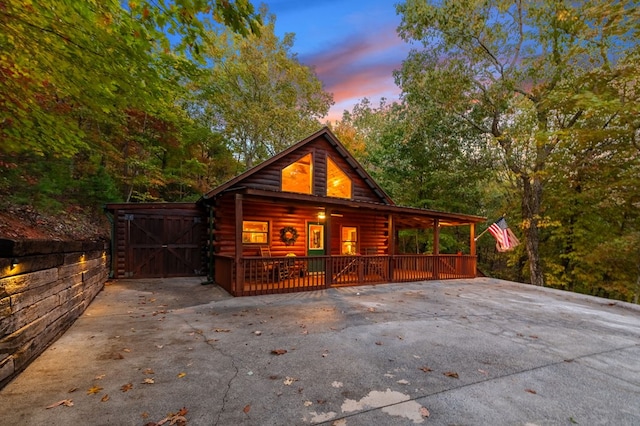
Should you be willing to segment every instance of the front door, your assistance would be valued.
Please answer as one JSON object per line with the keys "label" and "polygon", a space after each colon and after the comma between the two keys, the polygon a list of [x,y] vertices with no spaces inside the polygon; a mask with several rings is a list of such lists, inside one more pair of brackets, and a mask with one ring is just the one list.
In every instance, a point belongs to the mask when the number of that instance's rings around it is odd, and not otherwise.
{"label": "front door", "polygon": [[[307,256],[313,257],[314,256],[324,256],[326,252],[324,245],[324,234],[325,228],[324,224],[318,223],[310,223],[307,224]],[[323,259],[311,259],[309,263],[309,272],[319,272],[324,271],[324,265],[325,263]]]}

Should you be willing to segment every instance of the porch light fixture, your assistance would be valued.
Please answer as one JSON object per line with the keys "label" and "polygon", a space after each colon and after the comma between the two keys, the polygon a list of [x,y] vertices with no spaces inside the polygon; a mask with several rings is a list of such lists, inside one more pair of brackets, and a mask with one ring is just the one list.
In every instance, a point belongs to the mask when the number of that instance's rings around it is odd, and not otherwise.
{"label": "porch light fixture", "polygon": [[325,212],[323,211],[322,211],[318,213],[317,216],[319,220],[325,220],[326,216]]}
{"label": "porch light fixture", "polygon": [[13,258],[11,261],[11,269],[14,269],[16,265],[20,264],[19,263],[19,259],[17,258]]}

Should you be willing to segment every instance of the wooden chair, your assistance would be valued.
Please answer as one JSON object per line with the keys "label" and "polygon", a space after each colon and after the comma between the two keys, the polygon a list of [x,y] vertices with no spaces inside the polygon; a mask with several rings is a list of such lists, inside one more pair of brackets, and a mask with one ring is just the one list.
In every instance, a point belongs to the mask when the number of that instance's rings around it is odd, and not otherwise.
{"label": "wooden chair", "polygon": [[288,276],[288,272],[286,266],[282,262],[272,259],[271,253],[269,247],[261,247],[260,250],[261,257],[262,257],[266,260],[263,260],[263,270],[269,280],[273,282],[282,280]]}

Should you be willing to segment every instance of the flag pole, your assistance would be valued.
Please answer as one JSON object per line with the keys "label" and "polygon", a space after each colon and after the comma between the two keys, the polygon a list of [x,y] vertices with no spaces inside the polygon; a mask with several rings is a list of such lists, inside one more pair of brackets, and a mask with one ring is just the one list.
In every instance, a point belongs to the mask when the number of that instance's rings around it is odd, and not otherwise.
{"label": "flag pole", "polygon": [[486,228],[486,229],[473,239],[475,240],[473,241],[476,241],[483,235],[488,231],[489,227]]}

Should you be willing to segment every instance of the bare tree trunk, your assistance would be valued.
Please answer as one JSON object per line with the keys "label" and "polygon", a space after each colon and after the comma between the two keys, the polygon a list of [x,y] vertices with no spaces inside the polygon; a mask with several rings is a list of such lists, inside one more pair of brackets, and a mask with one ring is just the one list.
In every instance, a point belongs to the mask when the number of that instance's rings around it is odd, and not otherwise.
{"label": "bare tree trunk", "polygon": [[538,286],[544,286],[544,278],[539,251],[539,237],[538,220],[540,216],[540,209],[543,185],[539,177],[535,176],[532,178],[524,174],[521,178],[523,185],[522,212],[522,217],[524,221],[525,245],[529,260],[530,273],[531,284]]}

